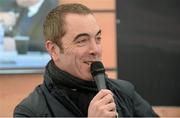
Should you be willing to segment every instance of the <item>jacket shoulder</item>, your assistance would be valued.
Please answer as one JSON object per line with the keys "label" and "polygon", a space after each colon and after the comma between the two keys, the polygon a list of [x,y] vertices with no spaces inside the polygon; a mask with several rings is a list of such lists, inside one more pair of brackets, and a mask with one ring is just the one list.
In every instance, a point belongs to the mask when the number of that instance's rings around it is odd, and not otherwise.
{"label": "jacket shoulder", "polygon": [[126,96],[132,97],[134,93],[135,89],[133,84],[125,80],[119,79],[109,79],[109,84],[111,84],[111,86],[114,86],[112,87],[119,91],[123,94],[128,95]]}
{"label": "jacket shoulder", "polygon": [[41,85],[37,86],[33,92],[31,93],[30,94],[30,95],[21,101],[16,107],[14,111],[14,116],[38,116],[44,113],[45,112],[47,107],[46,102],[44,97],[43,92],[40,86]]}

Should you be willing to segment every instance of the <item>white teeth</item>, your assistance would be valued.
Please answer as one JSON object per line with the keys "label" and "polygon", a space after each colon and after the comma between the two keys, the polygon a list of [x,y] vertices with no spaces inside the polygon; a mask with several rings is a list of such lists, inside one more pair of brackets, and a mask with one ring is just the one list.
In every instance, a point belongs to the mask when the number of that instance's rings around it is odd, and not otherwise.
{"label": "white teeth", "polygon": [[93,62],[89,61],[84,62],[89,65],[91,65],[91,63]]}
{"label": "white teeth", "polygon": [[96,58],[92,58],[88,59],[85,61],[83,62],[85,63],[89,65],[90,65],[94,62],[96,61],[100,61],[101,59],[97,57]]}
{"label": "white teeth", "polygon": [[93,59],[95,60],[85,61],[83,62],[87,64],[87,65],[91,65],[94,61],[100,61],[100,59]]}

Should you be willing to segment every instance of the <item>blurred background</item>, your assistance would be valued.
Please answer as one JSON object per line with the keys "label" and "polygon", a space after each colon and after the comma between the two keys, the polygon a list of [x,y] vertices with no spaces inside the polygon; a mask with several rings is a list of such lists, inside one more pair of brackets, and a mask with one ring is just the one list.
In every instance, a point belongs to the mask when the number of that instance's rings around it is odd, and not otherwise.
{"label": "blurred background", "polygon": [[44,67],[50,59],[44,46],[44,38],[42,32],[42,24],[47,13],[53,8],[59,4],[77,2],[86,5],[93,10],[95,16],[102,30],[103,62],[108,76],[113,79],[119,78],[129,81],[135,85],[136,89],[153,107],[160,116],[180,116],[180,95],[178,91],[180,90],[180,75],[179,73],[180,67],[180,1],[178,0],[113,0],[96,0],[0,0],[0,116],[12,116],[14,107],[35,88],[34,87],[43,82],[43,75]]}

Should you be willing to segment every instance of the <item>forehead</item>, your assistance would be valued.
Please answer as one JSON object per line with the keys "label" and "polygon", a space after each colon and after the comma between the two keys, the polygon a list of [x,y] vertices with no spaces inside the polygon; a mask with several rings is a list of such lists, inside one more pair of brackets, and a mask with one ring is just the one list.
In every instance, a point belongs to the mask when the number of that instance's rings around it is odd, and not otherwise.
{"label": "forehead", "polygon": [[65,16],[65,20],[66,26],[65,24],[66,29],[66,33],[75,33],[75,34],[84,32],[85,33],[98,33],[96,32],[100,30],[100,29],[99,25],[98,25],[96,20],[94,16],[91,14],[83,15],[79,14],[81,15],[77,14],[68,14]]}

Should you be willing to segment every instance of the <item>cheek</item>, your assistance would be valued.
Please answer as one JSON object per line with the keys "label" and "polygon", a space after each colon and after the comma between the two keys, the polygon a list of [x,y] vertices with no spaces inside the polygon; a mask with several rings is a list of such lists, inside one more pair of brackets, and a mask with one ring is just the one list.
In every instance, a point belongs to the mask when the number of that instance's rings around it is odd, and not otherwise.
{"label": "cheek", "polygon": [[77,68],[81,68],[80,65],[81,60],[80,62],[81,58],[81,52],[78,50],[74,48],[67,50],[65,53],[66,56],[65,56],[64,60],[67,60],[69,64],[70,69],[72,65],[73,67],[73,65]]}
{"label": "cheek", "polygon": [[102,47],[100,46],[99,50],[99,54],[102,55]]}
{"label": "cheek", "polygon": [[84,71],[84,67],[86,66],[84,63],[84,61],[88,56],[85,49],[79,48],[81,49],[74,50],[73,56],[75,56],[73,58],[75,59],[75,63],[79,70]]}
{"label": "cheek", "polygon": [[86,56],[87,52],[88,51],[84,48],[77,48],[79,49],[74,49],[72,52],[75,57],[78,61],[79,58],[80,60]]}
{"label": "cheek", "polygon": [[97,53],[98,51],[97,55],[99,59],[102,59],[102,54],[103,51],[102,48],[101,44],[98,48],[98,49]]}

